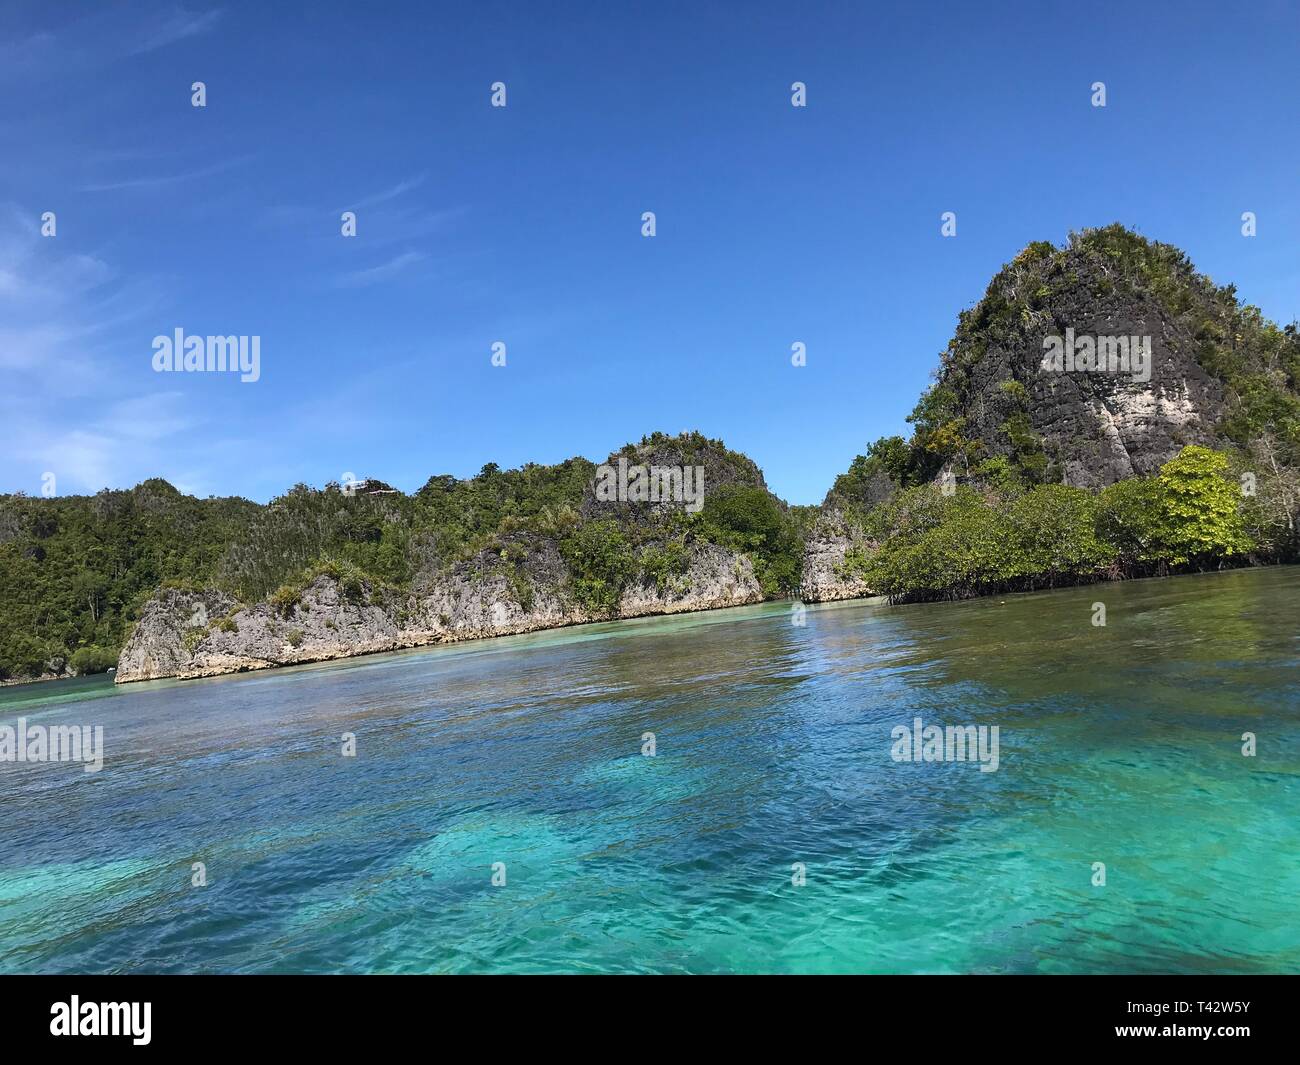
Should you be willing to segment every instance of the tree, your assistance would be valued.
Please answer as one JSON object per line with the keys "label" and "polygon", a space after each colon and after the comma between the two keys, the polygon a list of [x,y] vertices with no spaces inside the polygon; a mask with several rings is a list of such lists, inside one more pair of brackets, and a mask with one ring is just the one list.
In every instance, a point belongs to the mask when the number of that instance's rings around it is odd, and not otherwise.
{"label": "tree", "polygon": [[1127,570],[1143,564],[1157,562],[1163,559],[1160,520],[1160,487],[1157,479],[1148,477],[1119,481],[1101,491],[1097,527],[1102,538],[1116,549],[1118,563]]}
{"label": "tree", "polygon": [[1175,565],[1204,562],[1212,557],[1239,555],[1251,551],[1255,545],[1246,532],[1239,506],[1241,497],[1239,486],[1225,477],[1229,467],[1226,455],[1201,446],[1189,445],[1176,457],[1163,465],[1158,476],[1159,494],[1158,534],[1165,559]]}
{"label": "tree", "polygon": [[575,596],[581,604],[598,613],[612,613],[617,606],[624,588],[635,572],[636,561],[628,541],[613,521],[587,522],[561,544],[561,551],[570,571]]}
{"label": "tree", "polygon": [[748,553],[755,567],[755,572],[766,595],[772,596],[793,591],[798,585],[802,564],[802,545],[796,528],[778,501],[764,489],[752,486],[728,485],[709,495],[702,510],[698,527],[703,536],[732,550]]}

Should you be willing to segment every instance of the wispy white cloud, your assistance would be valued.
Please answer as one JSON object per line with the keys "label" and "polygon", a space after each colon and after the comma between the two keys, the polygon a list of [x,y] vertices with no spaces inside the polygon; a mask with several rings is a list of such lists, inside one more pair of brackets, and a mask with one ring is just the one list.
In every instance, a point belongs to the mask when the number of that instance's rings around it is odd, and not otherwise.
{"label": "wispy white cloud", "polygon": [[78,329],[56,324],[33,324],[16,327],[7,325],[0,327],[0,368],[7,372],[22,371],[38,371],[45,367],[67,367],[62,355],[70,349],[82,331]]}
{"label": "wispy white cloud", "polygon": [[[10,205],[0,208],[0,367],[10,372],[43,367],[58,353],[95,325],[65,313],[72,302],[95,299],[100,289],[113,279],[113,270],[103,260],[86,253],[60,254],[55,238],[41,238],[38,215]],[[12,379],[6,382],[11,388],[19,382]]]}
{"label": "wispy white cloud", "polygon": [[163,391],[119,400],[111,403],[103,416],[94,423],[98,430],[116,440],[134,443],[154,442],[177,435],[194,427],[197,421],[184,408],[185,396],[179,391]]}
{"label": "wispy white cloud", "polygon": [[[147,281],[124,283],[116,269],[103,259],[86,251],[64,251],[63,237],[41,237],[38,212],[0,204],[0,366],[10,370],[29,367],[77,368],[77,360],[90,360],[100,339],[124,324],[139,318],[158,301]],[[92,383],[80,372],[63,381],[64,389]]]}
{"label": "wispy white cloud", "polygon": [[453,221],[465,213],[463,208],[432,210],[417,208],[403,208],[374,212],[358,219],[358,231],[369,247],[382,247],[405,241],[411,241],[441,233],[447,229]]}
{"label": "wispy white cloud", "polygon": [[417,187],[425,181],[423,177],[400,183],[385,192],[364,198],[346,207],[327,209],[318,204],[284,203],[268,206],[261,212],[266,224],[315,232],[321,240],[333,240],[338,236],[341,217],[344,211],[356,211],[358,239],[368,248],[382,248],[439,234],[467,212],[465,207],[429,208],[416,203],[396,204],[391,202],[404,192]]}
{"label": "wispy white cloud", "polygon": [[45,64],[55,55],[57,47],[57,38],[53,33],[43,31],[28,35],[20,39],[0,42],[0,71],[13,75],[19,75],[33,71]]}
{"label": "wispy white cloud", "polygon": [[146,53],[176,42],[205,33],[217,23],[223,12],[219,9],[198,13],[192,13],[179,7],[153,16],[152,24],[142,28],[144,35],[139,44],[127,54],[135,55]]}
{"label": "wispy white cloud", "polygon": [[360,287],[390,280],[403,274],[429,257],[423,253],[407,251],[378,266],[347,273],[338,278],[337,284],[342,287]]}
{"label": "wispy white cloud", "polygon": [[[319,429],[318,410],[332,410],[335,426],[347,402],[320,403],[308,414],[295,409],[278,413],[272,426],[261,423],[257,439],[229,433],[231,425],[247,424],[221,415],[232,399],[215,379],[159,377],[152,372],[149,340],[170,317],[171,299],[161,277],[124,275],[109,255],[77,245],[71,234],[41,237],[39,208],[0,203],[0,374],[6,386],[0,393],[0,490],[40,491],[43,471],[55,473],[60,494],[129,486],[149,476],[163,476],[187,491],[231,490],[231,468],[259,469],[259,477],[289,482],[298,474],[288,470],[269,473],[264,461],[268,436],[301,439]],[[418,250],[397,248],[394,255],[372,254],[369,266],[336,279],[342,286],[365,286],[412,276],[429,267],[429,256]],[[212,448],[213,424],[220,424],[221,447]]]}
{"label": "wispy white cloud", "polygon": [[209,32],[221,20],[222,10],[191,11],[179,6],[140,6],[134,8],[103,10],[53,29],[42,29],[14,40],[0,41],[0,78],[18,78],[61,77],[70,69],[84,70],[142,55]]}
{"label": "wispy white cloud", "polygon": [[94,193],[127,189],[156,188],[208,177],[224,172],[248,162],[253,156],[242,156],[203,168],[177,174],[165,175],[153,175],[116,181],[110,181],[82,186],[80,191]]}
{"label": "wispy white cloud", "polygon": [[396,198],[422,185],[427,178],[427,174],[421,174],[416,177],[404,180],[385,190],[362,198],[350,205],[339,208],[340,211],[347,210],[357,210],[387,202]]}
{"label": "wispy white cloud", "polygon": [[113,442],[100,434],[84,430],[75,429],[67,432],[25,434],[17,456],[21,459],[33,461],[43,470],[55,474],[57,490],[63,495],[73,491],[92,493],[114,484]]}
{"label": "wispy white cloud", "polygon": [[184,397],[178,392],[157,392],[110,403],[102,412],[87,419],[85,424],[69,427],[24,413],[17,416],[11,462],[55,474],[58,493],[95,492],[106,487],[122,487],[141,479],[141,461],[149,462],[150,451],[193,430],[201,421],[186,414]]}
{"label": "wispy white cloud", "polygon": [[14,311],[39,310],[72,296],[81,296],[111,280],[115,272],[102,260],[90,254],[38,255],[39,225],[35,216],[24,216],[11,209],[0,223],[0,299],[12,301]]}

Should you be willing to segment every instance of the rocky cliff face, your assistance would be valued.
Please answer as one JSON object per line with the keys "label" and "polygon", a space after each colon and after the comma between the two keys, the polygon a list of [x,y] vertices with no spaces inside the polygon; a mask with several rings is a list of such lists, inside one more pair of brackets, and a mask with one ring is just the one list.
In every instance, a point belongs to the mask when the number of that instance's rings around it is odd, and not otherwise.
{"label": "rocky cliff face", "polygon": [[662,586],[643,579],[635,582],[625,589],[619,603],[618,616],[624,618],[712,609],[761,602],[764,597],[749,558],[726,550],[716,544],[694,543],[685,574],[668,577]]}
{"label": "rocky cliff face", "polygon": [[147,604],[120,657],[116,677],[118,683],[167,677],[199,677],[329,659],[414,645],[404,641],[392,604],[367,586],[360,595],[349,596],[336,580],[323,576],[307,587],[293,606],[282,611],[266,602],[243,608],[219,591],[207,590],[197,592],[163,589]]}
{"label": "rocky cliff face", "polygon": [[1097,490],[1131,477],[1151,475],[1190,444],[1234,452],[1285,480],[1281,470],[1300,468],[1300,334],[1295,323],[1281,328],[1238,300],[1235,290],[1198,273],[1183,252],[1116,225],[1074,233],[1062,248],[1043,241],[1030,244],[996,274],[976,306],[959,313],[957,330],[941,356],[935,379],[911,413],[912,438],[880,437],[837,479],[823,506],[859,518],[899,489],[939,481],[980,486],[1058,484]]}
{"label": "rocky cliff face", "polygon": [[[511,571],[500,567],[489,557],[475,558],[429,579],[412,593],[401,593],[366,582],[354,583],[320,575],[290,601],[266,601],[244,608],[221,592],[163,589],[148,603],[118,662],[117,683],[172,677],[193,678],[328,660],[432,644],[520,633],[610,618],[593,616],[571,602],[565,591],[563,562],[551,544]],[[623,618],[743,605],[763,600],[749,560],[711,544],[695,544],[684,572],[660,587],[651,582],[636,582],[625,589],[614,617]]]}
{"label": "rocky cliff face", "polygon": [[196,644],[208,634],[211,625],[233,611],[237,605],[230,597],[216,590],[191,591],[163,588],[145,605],[133,637],[122,650],[117,666],[118,680],[124,672],[129,679],[183,675],[192,661]]}
{"label": "rocky cliff face", "polygon": [[[1029,251],[999,275],[973,317],[965,320],[946,357],[941,382],[960,391],[965,437],[979,444],[979,455],[1024,459],[1040,447],[1047,464],[1046,479],[1086,487],[1101,487],[1129,477],[1151,473],[1189,444],[1213,445],[1217,426],[1228,411],[1224,384],[1199,364],[1197,328],[1213,310],[1208,298],[1194,311],[1184,303],[1196,299],[1194,286],[1183,300],[1168,299],[1158,288],[1125,284],[1117,263],[1079,243],[1061,251]],[[1150,361],[1141,368],[1112,369],[1090,364],[1110,338],[1150,346]],[[1057,341],[1073,340],[1074,369],[1065,361],[1055,369],[1049,357]]]}
{"label": "rocky cliff face", "polygon": [[848,552],[855,549],[866,550],[871,546],[855,523],[847,520],[841,511],[832,508],[825,511],[814,522],[805,544],[800,596],[806,602],[823,602],[866,597],[874,593],[861,579],[843,574],[843,568]]}

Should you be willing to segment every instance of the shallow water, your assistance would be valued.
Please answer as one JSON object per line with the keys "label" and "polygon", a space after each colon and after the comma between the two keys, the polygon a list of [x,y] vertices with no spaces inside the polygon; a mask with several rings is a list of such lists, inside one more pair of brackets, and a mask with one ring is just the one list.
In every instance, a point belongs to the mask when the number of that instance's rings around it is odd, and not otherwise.
{"label": "shallow water", "polygon": [[[104,678],[0,689],[0,723],[104,725],[105,768],[90,775],[74,764],[0,763],[0,970],[27,972],[471,972],[504,971],[801,972],[1300,972],[1300,567],[1124,583],[960,603],[899,607],[859,603],[809,607],[802,627],[785,604],[594,626],[211,680],[114,686]],[[996,773],[969,762],[894,762],[890,729],[924,723],[998,725],[1001,755]],[[356,734],[357,757],[341,757],[342,733]],[[1242,733],[1257,735],[1258,755],[1242,757]],[[193,862],[205,863],[208,886],[191,886]],[[1107,604],[1107,626],[1091,625],[1095,601]],[[656,756],[641,755],[643,733],[655,733]],[[1093,886],[1094,862],[1106,863],[1106,886]],[[505,863],[505,886],[491,883],[496,862]],[[806,867],[806,884],[792,884],[794,863]]]}

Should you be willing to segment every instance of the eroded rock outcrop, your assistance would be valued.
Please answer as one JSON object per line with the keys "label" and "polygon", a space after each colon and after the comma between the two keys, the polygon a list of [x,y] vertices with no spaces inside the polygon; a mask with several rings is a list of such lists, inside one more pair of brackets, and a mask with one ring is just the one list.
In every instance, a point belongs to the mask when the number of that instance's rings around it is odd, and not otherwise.
{"label": "eroded rock outcrop", "polygon": [[439,643],[522,633],[586,622],[743,605],[762,601],[763,595],[749,559],[712,544],[694,543],[684,570],[663,583],[635,581],[625,589],[614,614],[595,615],[575,603],[566,591],[566,570],[554,543],[541,542],[521,564],[506,567],[490,551],[427,578],[411,593],[369,583],[320,574],[295,596],[280,595],[250,606],[240,606],[222,592],[163,589],[145,606],[138,624],[120,656],[117,683],[164,678],[193,678],[328,660]]}
{"label": "eroded rock outcrop", "polygon": [[[1080,256],[1069,264],[1080,277],[1079,282],[1051,295],[1037,312],[1026,317],[1005,341],[990,342],[979,359],[969,363],[965,418],[968,433],[982,445],[982,455],[1014,455],[1017,446],[1011,420],[1022,409],[1031,430],[1041,441],[1047,461],[1062,482],[1083,487],[1101,487],[1130,477],[1152,473],[1188,444],[1213,445],[1216,426],[1227,410],[1224,388],[1196,360],[1197,341],[1186,324],[1148,293],[1106,292],[1094,262]],[[1152,359],[1140,378],[1129,372],[1056,372],[1043,367],[1045,338],[1065,337],[1068,330],[1078,343],[1099,338],[1149,339]],[[1008,382],[1019,383],[1026,399],[1017,405]]]}
{"label": "eroded rock outcrop", "polygon": [[351,591],[332,577],[321,576],[306,587],[292,603],[263,602],[244,608],[222,593],[210,590],[193,592],[165,589],[147,604],[118,661],[117,683],[166,677],[190,678],[324,660],[408,646],[397,620],[399,602],[367,585]]}
{"label": "eroded rock outcrop", "polygon": [[957,332],[942,357],[937,382],[912,416],[925,438],[918,441],[936,452],[952,451],[962,437],[972,464],[994,457],[1005,457],[1036,480],[1094,488],[1155,471],[1189,444],[1212,446],[1222,441],[1224,419],[1234,410],[1227,379],[1236,360],[1245,365],[1258,356],[1245,354],[1238,331],[1257,332],[1251,319],[1243,319],[1231,289],[1220,289],[1194,269],[1183,253],[1116,226],[1075,234],[1062,249],[1043,242],[1031,244],[997,274],[977,307],[961,313]]}
{"label": "eroded rock outcrop", "polygon": [[721,608],[760,602],[764,597],[750,560],[743,555],[733,553],[717,545],[698,542],[692,545],[687,568],[682,575],[668,577],[661,585],[655,581],[638,580],[625,589],[619,604],[618,616],[623,618]]}
{"label": "eroded rock outcrop", "polygon": [[235,601],[224,593],[214,590],[191,591],[163,587],[144,607],[133,637],[126,644],[118,659],[117,678],[136,679],[187,675],[198,644],[206,637],[213,622],[225,617],[238,607]]}
{"label": "eroded rock outcrop", "polygon": [[846,519],[843,513],[837,509],[829,509],[818,516],[811,529],[805,544],[800,596],[806,602],[822,602],[867,597],[874,593],[864,581],[845,572],[846,557],[851,550],[869,550],[871,546],[856,523]]}

